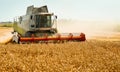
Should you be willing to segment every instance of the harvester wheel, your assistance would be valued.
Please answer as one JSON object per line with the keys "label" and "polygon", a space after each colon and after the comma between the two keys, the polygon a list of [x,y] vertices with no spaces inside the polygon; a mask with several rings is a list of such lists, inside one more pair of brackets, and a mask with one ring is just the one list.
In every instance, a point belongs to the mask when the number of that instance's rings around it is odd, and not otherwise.
{"label": "harvester wheel", "polygon": [[28,37],[30,37],[32,35],[31,32],[26,32],[25,36]]}
{"label": "harvester wheel", "polygon": [[20,42],[20,37],[19,37],[17,32],[14,32],[13,39],[12,37],[12,42],[17,43],[19,44]]}
{"label": "harvester wheel", "polygon": [[50,32],[50,33],[55,34],[57,33],[57,29],[52,29]]}
{"label": "harvester wheel", "polygon": [[58,33],[57,29],[54,29],[54,33]]}

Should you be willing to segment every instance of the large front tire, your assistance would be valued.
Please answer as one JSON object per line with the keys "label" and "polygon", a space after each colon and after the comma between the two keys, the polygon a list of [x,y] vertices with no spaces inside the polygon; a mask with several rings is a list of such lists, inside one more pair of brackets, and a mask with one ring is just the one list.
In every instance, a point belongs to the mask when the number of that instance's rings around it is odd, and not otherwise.
{"label": "large front tire", "polygon": [[20,36],[19,38],[18,33],[15,32],[12,39],[12,42],[14,42],[18,44],[20,43]]}

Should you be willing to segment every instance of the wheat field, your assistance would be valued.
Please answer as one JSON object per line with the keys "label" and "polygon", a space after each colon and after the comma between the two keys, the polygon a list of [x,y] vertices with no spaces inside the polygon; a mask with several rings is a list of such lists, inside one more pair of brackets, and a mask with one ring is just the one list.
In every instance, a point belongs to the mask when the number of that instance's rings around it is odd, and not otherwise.
{"label": "wheat field", "polygon": [[71,42],[52,44],[54,43],[42,44],[14,44],[0,45],[0,71],[7,72],[120,72],[120,41],[104,41],[92,40],[88,40],[84,42]]}

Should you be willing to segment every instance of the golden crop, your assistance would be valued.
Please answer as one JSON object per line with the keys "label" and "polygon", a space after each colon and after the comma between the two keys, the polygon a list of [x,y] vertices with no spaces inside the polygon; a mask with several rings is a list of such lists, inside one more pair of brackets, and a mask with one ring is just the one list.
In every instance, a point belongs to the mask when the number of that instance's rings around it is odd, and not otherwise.
{"label": "golden crop", "polygon": [[0,71],[19,72],[120,72],[120,41],[113,42],[107,41],[87,40],[89,41],[81,42],[72,42],[53,44],[54,43],[42,44],[14,44],[0,45]]}

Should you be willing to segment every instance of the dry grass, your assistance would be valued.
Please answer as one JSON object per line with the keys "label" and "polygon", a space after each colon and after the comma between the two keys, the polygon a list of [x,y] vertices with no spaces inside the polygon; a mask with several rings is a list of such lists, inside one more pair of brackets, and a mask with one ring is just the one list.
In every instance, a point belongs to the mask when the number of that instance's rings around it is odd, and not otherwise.
{"label": "dry grass", "polygon": [[108,72],[120,72],[120,41],[114,42],[107,41],[103,41],[89,40],[90,41],[82,42],[72,42],[56,44],[48,43],[50,44],[19,44],[14,44],[0,45],[0,71],[19,72],[38,72],[42,71],[49,72],[101,72],[99,71]]}

